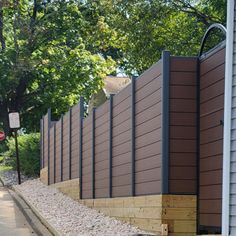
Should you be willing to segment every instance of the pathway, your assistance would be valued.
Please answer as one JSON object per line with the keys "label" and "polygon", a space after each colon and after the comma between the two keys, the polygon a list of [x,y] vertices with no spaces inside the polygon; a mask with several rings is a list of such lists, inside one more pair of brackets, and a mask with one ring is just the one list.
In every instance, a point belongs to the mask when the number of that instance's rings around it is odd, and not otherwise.
{"label": "pathway", "polygon": [[7,189],[2,186],[1,181],[0,184],[0,236],[23,236],[36,235],[21,212],[13,200]]}

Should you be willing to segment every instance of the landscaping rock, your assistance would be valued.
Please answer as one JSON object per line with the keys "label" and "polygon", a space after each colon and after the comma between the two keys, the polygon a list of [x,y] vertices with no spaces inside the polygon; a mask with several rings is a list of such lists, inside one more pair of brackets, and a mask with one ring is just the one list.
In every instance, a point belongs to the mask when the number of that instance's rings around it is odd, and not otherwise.
{"label": "landscaping rock", "polygon": [[38,179],[26,181],[22,185],[15,186],[20,192],[26,200],[30,202],[49,223],[51,225],[62,235],[77,236],[113,236],[143,235],[143,234],[147,235],[147,233],[138,229],[135,227],[125,223],[119,221],[113,218],[106,216],[75,201],[59,192],[58,190],[52,187],[45,185]]}
{"label": "landscaping rock", "polygon": [[[6,171],[0,172],[0,178],[5,186],[10,186],[18,184],[18,176],[16,171],[10,170],[8,171]],[[22,183],[26,181],[26,180],[30,180],[34,179],[32,177],[28,177],[21,174],[21,181]]]}

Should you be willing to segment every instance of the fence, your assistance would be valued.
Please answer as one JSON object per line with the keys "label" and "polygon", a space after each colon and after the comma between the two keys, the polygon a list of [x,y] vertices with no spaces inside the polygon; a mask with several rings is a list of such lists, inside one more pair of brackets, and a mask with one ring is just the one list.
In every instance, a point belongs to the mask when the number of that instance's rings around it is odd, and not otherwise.
{"label": "fence", "polygon": [[222,177],[223,155],[223,130],[224,108],[224,87],[225,65],[225,46],[200,59],[200,75],[199,80],[200,84],[199,95],[199,118],[200,126],[198,131],[199,133],[199,222],[203,229],[211,227],[213,228],[212,232],[220,232],[221,225],[222,201]]}
{"label": "fence", "polygon": [[135,196],[153,194],[198,194],[198,225],[205,232],[220,232],[221,223],[222,175],[223,129],[224,75],[225,51],[224,44],[200,58],[194,57],[176,57],[170,56],[169,52],[164,52],[161,60],[137,78],[117,95],[113,96],[101,106],[93,110],[89,116],[84,118],[83,99],[56,122],[51,120],[51,110],[41,119],[41,168],[48,168],[48,183],[51,184],[78,178],[80,182],[80,198],[85,199]]}
{"label": "fence", "polygon": [[164,193],[195,194],[197,189],[196,156],[196,80],[197,58],[177,57],[171,57],[168,52],[164,52],[161,60],[147,71],[137,78],[117,95],[113,96],[101,106],[93,110],[89,116],[84,119],[83,100],[77,105],[72,108],[56,122],[52,122],[50,109],[41,121],[42,143],[42,168],[48,167],[48,183],[51,184],[80,177],[80,188],[81,198],[97,198],[131,196]]}

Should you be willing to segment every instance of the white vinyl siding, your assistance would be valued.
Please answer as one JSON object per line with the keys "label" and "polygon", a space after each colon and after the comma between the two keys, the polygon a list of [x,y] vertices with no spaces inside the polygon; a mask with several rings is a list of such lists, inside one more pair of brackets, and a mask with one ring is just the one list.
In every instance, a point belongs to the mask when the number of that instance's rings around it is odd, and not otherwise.
{"label": "white vinyl siding", "polygon": [[[236,22],[234,19],[234,44],[233,49],[234,47],[233,54],[233,68],[232,73],[233,71],[232,79],[233,77],[232,86],[232,100],[231,119],[231,145],[230,152],[231,150],[230,157],[230,185],[229,214],[229,227],[230,235],[236,235]],[[236,16],[236,7],[234,15]]]}

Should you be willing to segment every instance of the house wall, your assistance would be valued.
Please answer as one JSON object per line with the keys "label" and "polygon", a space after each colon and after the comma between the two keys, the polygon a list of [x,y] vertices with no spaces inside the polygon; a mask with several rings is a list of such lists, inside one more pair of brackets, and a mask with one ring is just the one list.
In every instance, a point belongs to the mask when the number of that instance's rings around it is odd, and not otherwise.
{"label": "house wall", "polygon": [[[229,53],[233,53],[233,58],[232,79],[232,92],[231,97],[232,95],[231,114],[231,132],[230,159],[230,185],[229,206],[229,229],[230,235],[235,235],[236,233],[236,83],[235,79],[236,73],[236,5],[234,2],[234,14],[231,16],[235,18],[229,21],[233,22],[233,30],[234,34],[233,39],[233,49],[234,50]],[[230,5],[232,4],[228,3],[230,7]]]}

